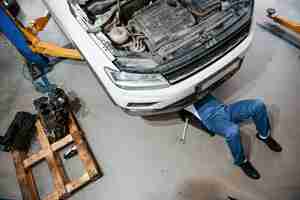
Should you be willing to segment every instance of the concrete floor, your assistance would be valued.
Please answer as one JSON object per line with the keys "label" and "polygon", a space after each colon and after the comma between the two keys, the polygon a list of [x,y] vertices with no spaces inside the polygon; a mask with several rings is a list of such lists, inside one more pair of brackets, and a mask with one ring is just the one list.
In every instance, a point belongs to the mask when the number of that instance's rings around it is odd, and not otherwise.
{"label": "concrete floor", "polygon": [[[270,200],[275,199],[296,200],[300,198],[300,162],[297,158],[300,152],[300,140],[298,126],[300,122],[299,114],[300,84],[299,50],[282,41],[257,27],[253,44],[247,56],[242,69],[238,74],[216,91],[215,95],[227,102],[240,99],[262,97],[268,105],[272,117],[273,131],[273,136],[280,142],[284,149],[283,153],[272,153],[263,144],[256,140],[254,127],[247,125],[242,127],[242,138],[247,154],[262,176],[261,180],[252,180],[248,178],[236,167],[232,165],[231,157],[223,139],[219,137],[212,138],[200,130],[190,128],[186,144],[178,144],[178,138],[184,125],[175,115],[164,116],[147,119],[129,116],[113,105],[87,66],[83,63],[68,61],[59,64],[51,74],[50,79],[62,87],[76,92],[82,99],[85,105],[84,111],[80,116],[80,122],[86,133],[87,139],[103,171],[104,175],[101,179],[79,191],[70,199],[107,199],[116,200],[120,199],[143,200],[197,200],[201,199],[214,200],[225,199],[229,195],[241,200]],[[23,78],[21,71],[22,67],[20,60],[16,58],[16,51],[1,39],[0,54],[0,132],[3,133],[7,128],[15,113],[20,110],[33,111],[32,100],[40,95],[34,91],[29,81]],[[0,153],[0,183],[0,197],[16,199],[21,199],[20,193],[16,180],[14,168],[9,154]],[[259,20],[264,14],[264,9],[268,7],[275,7],[287,16],[300,21],[300,3],[296,0],[265,0],[256,2],[256,15]],[[34,172],[38,180],[39,192],[44,195],[51,190],[51,180],[46,164],[42,163]],[[45,9],[39,0],[19,0],[25,11],[26,21],[44,13]],[[64,45],[67,41],[52,21],[42,37],[47,40],[55,41]],[[71,177],[78,176],[81,168],[76,159],[66,161],[67,169]]]}

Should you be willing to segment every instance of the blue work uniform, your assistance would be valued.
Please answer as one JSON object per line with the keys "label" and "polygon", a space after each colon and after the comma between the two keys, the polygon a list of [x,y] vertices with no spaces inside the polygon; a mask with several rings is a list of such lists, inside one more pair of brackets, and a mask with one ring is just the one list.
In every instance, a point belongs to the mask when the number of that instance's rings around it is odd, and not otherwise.
{"label": "blue work uniform", "polygon": [[239,122],[240,123],[246,120],[252,119],[255,124],[260,137],[263,139],[269,138],[270,129],[270,125],[266,107],[262,100],[245,100],[241,101],[231,104],[227,105],[223,103],[211,95],[208,95],[193,105],[195,110],[197,111],[198,116],[196,115],[209,130],[225,138],[233,156],[235,165],[241,165],[246,159],[244,153],[243,147],[241,143]]}

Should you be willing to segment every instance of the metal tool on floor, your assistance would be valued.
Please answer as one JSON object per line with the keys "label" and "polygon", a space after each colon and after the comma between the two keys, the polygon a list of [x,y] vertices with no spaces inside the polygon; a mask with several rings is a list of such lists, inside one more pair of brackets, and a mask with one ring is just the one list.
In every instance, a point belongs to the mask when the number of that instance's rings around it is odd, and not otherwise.
{"label": "metal tool on floor", "polygon": [[185,141],[186,136],[186,132],[188,128],[187,124],[188,125],[190,125],[197,129],[201,130],[208,134],[209,136],[214,137],[215,135],[215,133],[211,131],[204,125],[202,121],[197,118],[194,114],[184,109],[178,112],[180,118],[185,124],[184,131],[183,129],[182,138],[181,136],[180,141]]}
{"label": "metal tool on floor", "polygon": [[78,153],[77,148],[74,144],[72,147],[65,152],[63,156],[65,160],[66,159],[67,160],[71,158],[77,154]]}
{"label": "metal tool on floor", "polygon": [[189,118],[185,118],[185,122],[184,127],[181,138],[180,139],[180,143],[185,144],[186,141],[187,131],[189,124]]}
{"label": "metal tool on floor", "polygon": [[266,9],[268,19],[272,19],[272,22],[265,20],[262,22],[257,22],[258,25],[265,30],[266,30],[276,36],[286,41],[297,48],[300,49],[300,43],[299,38],[287,31],[282,28],[284,28],[300,36],[300,23],[290,20],[284,17],[278,15],[275,9],[271,8]]}

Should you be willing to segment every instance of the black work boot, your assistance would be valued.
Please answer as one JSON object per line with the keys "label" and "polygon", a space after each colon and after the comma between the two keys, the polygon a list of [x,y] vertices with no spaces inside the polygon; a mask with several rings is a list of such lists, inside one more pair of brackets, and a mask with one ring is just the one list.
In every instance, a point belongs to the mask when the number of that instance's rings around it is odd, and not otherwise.
{"label": "black work boot", "polygon": [[267,145],[272,151],[277,152],[281,152],[282,150],[282,148],[278,142],[276,141],[270,136],[268,138],[264,139],[260,138],[259,134],[257,133],[256,137]]}
{"label": "black work boot", "polygon": [[239,165],[239,166],[245,174],[249,177],[253,179],[258,179],[260,178],[260,174],[259,173],[253,166],[250,162],[251,161],[246,161],[246,162]]}

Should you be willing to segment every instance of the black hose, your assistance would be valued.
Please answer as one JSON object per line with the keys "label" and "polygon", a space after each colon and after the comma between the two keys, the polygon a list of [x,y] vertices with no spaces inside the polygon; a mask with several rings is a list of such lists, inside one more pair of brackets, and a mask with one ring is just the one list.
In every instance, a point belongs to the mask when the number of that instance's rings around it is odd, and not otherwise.
{"label": "black hose", "polygon": [[118,1],[114,0],[106,0],[104,1],[98,1],[94,2],[91,4],[87,6],[87,10],[94,14],[94,15],[98,15],[103,14],[112,6]]}

